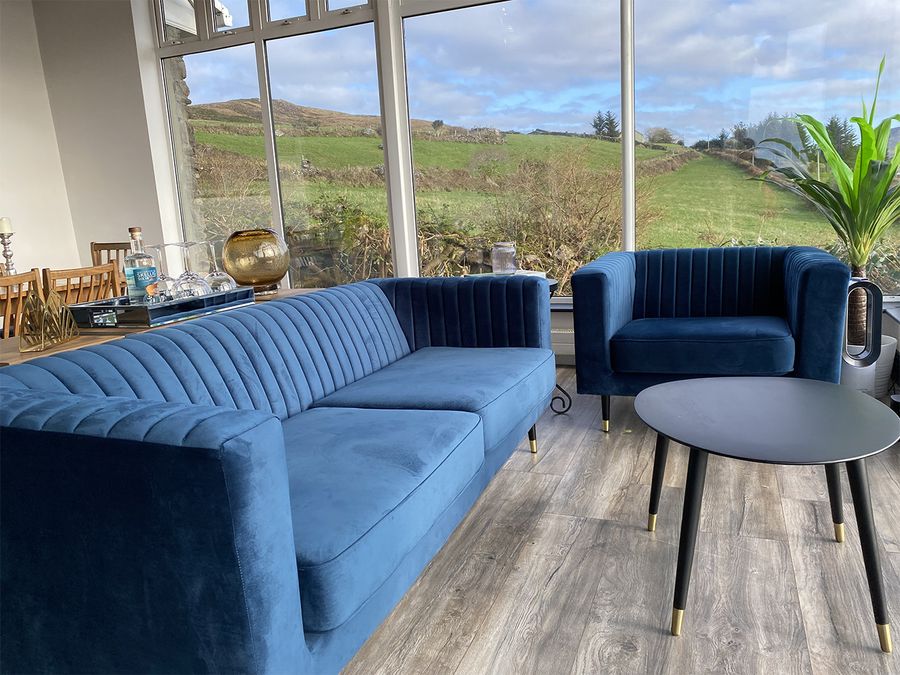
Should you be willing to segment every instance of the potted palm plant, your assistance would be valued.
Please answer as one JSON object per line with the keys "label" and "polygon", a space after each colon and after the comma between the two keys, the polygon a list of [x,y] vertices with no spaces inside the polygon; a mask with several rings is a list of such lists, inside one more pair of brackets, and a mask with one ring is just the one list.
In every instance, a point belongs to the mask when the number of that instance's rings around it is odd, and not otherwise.
{"label": "potted palm plant", "polygon": [[[863,101],[861,116],[851,118],[859,132],[859,146],[852,168],[837,150],[823,123],[811,115],[799,114],[789,119],[812,139],[827,167],[830,178],[829,183],[812,176],[803,160],[804,154],[789,142],[778,138],[770,138],[765,141],[782,145],[787,150],[775,149],[770,151],[787,161],[785,165],[767,171],[756,178],[788,190],[812,204],[830,223],[845,248],[853,277],[865,279],[871,254],[891,226],[900,222],[900,186],[896,182],[900,160],[900,142],[894,147],[892,157],[888,146],[892,122],[900,122],[900,114],[890,115],[875,124],[875,116],[879,87],[885,64],[884,57],[879,67],[874,96],[869,109]],[[848,313],[848,343],[864,345],[866,339],[867,295],[860,290],[850,294]]]}

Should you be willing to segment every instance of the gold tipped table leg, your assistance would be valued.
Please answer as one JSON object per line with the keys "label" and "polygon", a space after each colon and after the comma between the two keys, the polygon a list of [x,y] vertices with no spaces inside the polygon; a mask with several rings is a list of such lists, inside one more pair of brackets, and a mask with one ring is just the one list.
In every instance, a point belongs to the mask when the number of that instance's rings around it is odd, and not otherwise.
{"label": "gold tipped table leg", "polygon": [[682,609],[673,608],[671,627],[671,632],[673,636],[680,636],[682,629],[684,610]]}
{"label": "gold tipped table leg", "polygon": [[890,629],[890,624],[877,624],[877,627],[881,649],[884,653],[892,653],[892,641]]}
{"label": "gold tipped table leg", "polygon": [[602,430],[605,432],[609,432],[610,425],[609,420],[603,420],[602,423]]}
{"label": "gold tipped table leg", "polygon": [[841,543],[845,542],[845,527],[844,523],[834,523],[834,534],[836,542]]}
{"label": "gold tipped table leg", "polygon": [[657,519],[657,514],[651,513],[648,517],[648,521],[647,528],[649,532],[655,532]]}

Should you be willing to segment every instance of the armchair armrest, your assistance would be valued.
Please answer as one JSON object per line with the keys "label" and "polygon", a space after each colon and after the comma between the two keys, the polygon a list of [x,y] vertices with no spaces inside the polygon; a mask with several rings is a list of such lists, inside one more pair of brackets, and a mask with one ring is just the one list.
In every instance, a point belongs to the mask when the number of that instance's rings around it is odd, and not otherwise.
{"label": "armchair armrest", "polygon": [[839,382],[842,357],[850,271],[846,265],[833,256],[816,248],[806,247],[790,247],[785,254],[784,275],[786,316],[795,341],[795,361],[794,376],[833,382]]}
{"label": "armchair armrest", "polygon": [[379,279],[371,281],[382,289],[392,306],[412,350],[430,346],[471,347],[533,347],[550,348],[550,292],[546,279],[523,275],[483,276]]}
{"label": "armchair armrest", "polygon": [[632,320],[635,288],[635,259],[633,254],[628,252],[613,252],[605,255],[579,269],[572,277],[576,361],[576,371],[579,393],[594,394],[603,394],[604,378],[612,373],[610,350],[610,341],[615,333]]}
{"label": "armchair armrest", "polygon": [[196,671],[299,672],[310,660],[304,643],[282,427],[277,418],[260,412],[139,400],[6,388],[0,389],[0,473],[3,520],[2,541],[4,651],[2,668],[9,671],[72,670],[87,672]]}

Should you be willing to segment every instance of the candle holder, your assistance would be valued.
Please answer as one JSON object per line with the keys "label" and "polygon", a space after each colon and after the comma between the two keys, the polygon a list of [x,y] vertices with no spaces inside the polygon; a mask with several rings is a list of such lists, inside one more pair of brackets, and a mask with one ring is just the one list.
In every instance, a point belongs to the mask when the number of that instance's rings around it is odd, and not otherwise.
{"label": "candle holder", "polygon": [[13,233],[0,233],[0,244],[2,244],[2,254],[5,260],[4,269],[6,275],[11,275],[16,274],[16,270],[12,260],[13,255],[10,241]]}

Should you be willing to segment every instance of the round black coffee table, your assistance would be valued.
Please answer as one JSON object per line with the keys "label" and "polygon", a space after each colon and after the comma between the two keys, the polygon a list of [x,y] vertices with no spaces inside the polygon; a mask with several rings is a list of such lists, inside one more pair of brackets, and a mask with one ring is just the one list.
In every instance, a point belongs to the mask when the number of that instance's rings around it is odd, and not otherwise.
{"label": "round black coffee table", "polygon": [[836,538],[843,542],[843,514],[838,470],[840,462],[846,464],[871,598],[882,651],[891,652],[891,637],[870,498],[865,458],[889,448],[900,438],[900,419],[891,409],[869,396],[840,385],[788,377],[727,377],[684,380],[652,386],[639,394],[635,401],[636,412],[658,435],[651,490],[649,530],[655,527],[669,438],[690,448],[677,567],[671,634],[680,635],[685,610],[703,494],[708,454],[761,463],[825,466]]}

